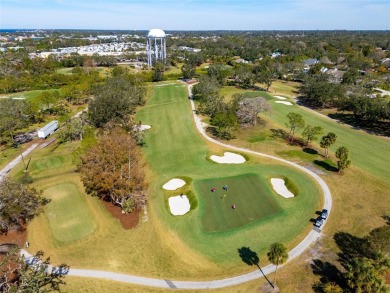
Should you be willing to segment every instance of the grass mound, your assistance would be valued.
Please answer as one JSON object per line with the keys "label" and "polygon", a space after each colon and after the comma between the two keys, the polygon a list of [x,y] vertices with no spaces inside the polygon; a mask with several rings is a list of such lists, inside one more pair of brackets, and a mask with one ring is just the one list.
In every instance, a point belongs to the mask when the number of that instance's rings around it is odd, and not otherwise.
{"label": "grass mound", "polygon": [[[196,189],[204,199],[205,203],[205,208],[202,220],[204,230],[208,232],[227,231],[244,225],[256,221],[274,216],[281,211],[281,207],[273,197],[272,192],[264,181],[258,176],[254,174],[246,174],[238,176],[212,179],[199,180],[195,182]],[[226,192],[222,187],[228,185],[228,189]],[[210,191],[213,187],[217,188],[215,192]],[[235,210],[231,207],[235,205]]]}

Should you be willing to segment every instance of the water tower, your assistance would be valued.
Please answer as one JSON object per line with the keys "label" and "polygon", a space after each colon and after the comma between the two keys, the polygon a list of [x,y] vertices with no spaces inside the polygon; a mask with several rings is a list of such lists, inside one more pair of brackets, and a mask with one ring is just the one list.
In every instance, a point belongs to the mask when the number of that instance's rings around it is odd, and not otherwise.
{"label": "water tower", "polygon": [[164,31],[160,29],[151,29],[148,34],[147,37],[147,43],[146,50],[147,48],[148,66],[150,67],[157,61],[162,61],[160,62],[165,63],[166,59],[166,35]]}

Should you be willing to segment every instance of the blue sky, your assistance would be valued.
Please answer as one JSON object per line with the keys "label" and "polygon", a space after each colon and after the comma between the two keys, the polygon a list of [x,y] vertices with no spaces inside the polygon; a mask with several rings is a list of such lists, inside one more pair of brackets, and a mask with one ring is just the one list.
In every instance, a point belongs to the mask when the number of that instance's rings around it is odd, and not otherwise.
{"label": "blue sky", "polygon": [[360,30],[390,30],[390,0],[244,0],[240,1],[226,0],[185,0],[179,1],[167,0],[34,0],[0,0],[0,29],[9,28],[59,28],[70,29],[74,28],[87,29],[141,29],[160,28],[166,30],[215,30],[219,29],[234,30],[318,30],[337,29]]}

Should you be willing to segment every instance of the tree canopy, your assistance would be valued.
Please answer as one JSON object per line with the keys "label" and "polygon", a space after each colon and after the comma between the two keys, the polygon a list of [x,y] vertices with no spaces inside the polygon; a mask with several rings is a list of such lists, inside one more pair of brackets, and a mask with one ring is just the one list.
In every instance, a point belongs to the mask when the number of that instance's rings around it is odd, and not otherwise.
{"label": "tree canopy", "polygon": [[31,293],[62,292],[62,286],[66,284],[64,279],[69,270],[69,266],[65,264],[61,264],[56,267],[52,267],[50,263],[50,258],[44,259],[44,253],[41,251],[37,252],[28,262],[20,255],[18,250],[12,249],[5,257],[0,260],[0,292]]}
{"label": "tree canopy", "polygon": [[93,100],[89,103],[89,118],[93,125],[97,127],[101,127],[106,123],[113,119],[123,119],[134,111],[136,106],[144,104],[144,98],[146,91],[141,81],[135,77],[118,75],[108,79],[105,84],[97,86],[94,91],[95,95]]}
{"label": "tree canopy", "polygon": [[270,246],[269,251],[267,254],[268,258],[270,262],[276,265],[276,268],[274,285],[276,288],[276,277],[278,266],[286,262],[288,258],[288,253],[287,249],[283,244],[279,243],[275,243]]}
{"label": "tree canopy", "polygon": [[329,133],[321,138],[320,144],[321,148],[324,148],[325,150],[325,157],[327,158],[329,157],[329,153],[328,149],[329,149],[331,145],[333,145],[336,141],[337,136],[333,132],[329,132]]}
{"label": "tree canopy", "polygon": [[241,125],[246,124],[250,124],[256,126],[259,118],[258,115],[262,112],[266,112],[270,110],[271,108],[267,101],[264,98],[260,97],[256,97],[254,98],[243,98],[238,101],[238,109],[236,113],[238,120]]}
{"label": "tree canopy", "polygon": [[294,139],[294,134],[298,131],[305,126],[305,122],[302,116],[303,115],[301,115],[297,113],[291,112],[287,114],[288,121],[286,124],[286,128],[287,126],[290,130],[289,135],[289,140],[291,143]]}
{"label": "tree canopy", "polygon": [[340,172],[347,168],[348,168],[351,163],[350,159],[349,158],[349,150],[345,147],[343,146],[337,149],[335,154],[338,159],[339,159],[337,163],[339,171]]}
{"label": "tree canopy", "polygon": [[20,230],[24,224],[33,219],[37,215],[43,211],[43,207],[49,202],[49,200],[41,196],[41,192],[39,192],[35,189],[12,181],[5,177],[0,183],[0,233],[6,233],[10,230],[15,229]]}
{"label": "tree canopy", "polygon": [[140,150],[134,138],[119,128],[113,128],[110,132],[103,135],[94,146],[89,149],[85,155],[81,157],[81,162],[78,167],[87,193],[109,201],[121,207],[123,211],[128,213],[140,208],[146,204],[146,197],[145,193],[146,187],[146,183],[144,169],[144,164],[142,160]]}

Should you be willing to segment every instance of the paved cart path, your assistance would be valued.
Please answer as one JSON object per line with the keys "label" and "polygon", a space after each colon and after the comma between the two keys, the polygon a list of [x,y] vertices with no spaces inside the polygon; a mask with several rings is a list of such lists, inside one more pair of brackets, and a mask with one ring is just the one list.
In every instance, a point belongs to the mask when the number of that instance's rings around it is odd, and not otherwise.
{"label": "paved cart path", "polygon": [[0,171],[0,181],[2,181],[6,174],[22,160],[22,158],[24,158],[39,145],[39,143],[35,143],[32,145],[20,155],[13,160],[9,163],[1,170]]}
{"label": "paved cart path", "polygon": [[[99,270],[80,269],[70,268],[68,275],[81,277],[100,278],[146,286],[157,287],[169,289],[202,289],[221,288],[236,285],[262,277],[275,271],[275,265],[271,264],[249,273],[224,279],[203,281],[181,281],[150,278],[125,274]],[[332,199],[330,190],[324,181],[315,173],[297,164],[284,159],[261,153],[229,145],[218,141],[208,136],[204,129],[205,124],[201,122],[200,118],[196,114],[194,103],[191,94],[191,86],[188,86],[192,110],[196,126],[201,135],[210,142],[220,145],[229,149],[264,157],[270,158],[290,165],[306,173],[316,180],[323,192],[324,198],[324,206],[330,213],[332,206]],[[295,247],[289,253],[288,262],[300,255],[313,243],[320,237],[321,229],[313,228],[307,236]],[[31,258],[30,254],[23,250],[21,253],[27,258]]]}

